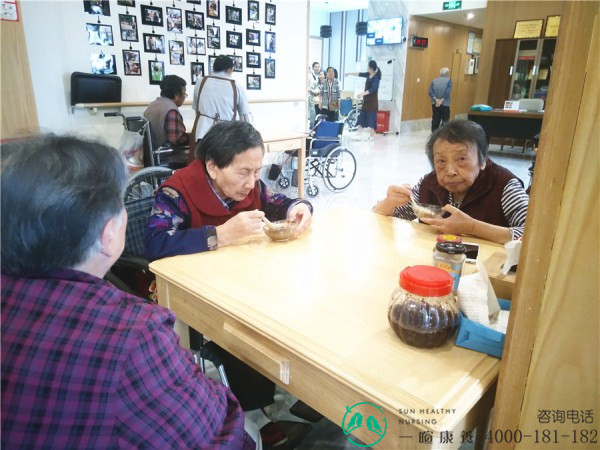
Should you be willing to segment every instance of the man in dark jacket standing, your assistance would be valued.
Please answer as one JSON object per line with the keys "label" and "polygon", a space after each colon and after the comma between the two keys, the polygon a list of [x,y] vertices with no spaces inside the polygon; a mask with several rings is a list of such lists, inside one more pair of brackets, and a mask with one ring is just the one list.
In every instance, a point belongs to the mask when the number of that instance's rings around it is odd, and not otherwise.
{"label": "man in dark jacket standing", "polygon": [[429,94],[432,104],[432,121],[431,132],[435,131],[440,125],[444,125],[449,121],[450,113],[450,94],[452,86],[452,83],[449,77],[450,70],[445,67],[440,70],[440,77],[435,78],[431,83],[429,89]]}

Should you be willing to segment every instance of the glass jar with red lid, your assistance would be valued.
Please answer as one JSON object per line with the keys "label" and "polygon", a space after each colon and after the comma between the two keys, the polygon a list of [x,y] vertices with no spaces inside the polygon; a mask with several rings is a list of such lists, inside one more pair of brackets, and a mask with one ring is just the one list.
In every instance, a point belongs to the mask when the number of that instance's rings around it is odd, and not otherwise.
{"label": "glass jar with red lid", "polygon": [[416,347],[429,348],[440,346],[453,336],[458,326],[459,319],[457,306],[452,293],[454,280],[446,271],[432,266],[414,266],[406,268],[400,272],[399,281],[399,287],[395,289],[392,295],[388,310],[388,319],[391,326],[398,337],[405,342]]}

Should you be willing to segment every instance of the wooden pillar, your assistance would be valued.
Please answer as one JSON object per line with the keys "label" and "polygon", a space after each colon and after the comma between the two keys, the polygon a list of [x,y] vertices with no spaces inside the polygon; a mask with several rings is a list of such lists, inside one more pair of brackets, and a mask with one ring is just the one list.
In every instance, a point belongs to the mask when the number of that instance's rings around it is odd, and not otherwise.
{"label": "wooden pillar", "polygon": [[17,3],[18,13],[18,21],[12,21],[4,20],[0,21],[1,47],[0,77],[1,83],[1,118],[0,139],[6,139],[38,132],[39,128],[37,113],[31,78],[28,56],[23,25],[23,19],[19,3]]}
{"label": "wooden pillar", "polygon": [[[582,440],[580,430],[597,429],[600,411],[599,338],[599,291],[598,278],[600,251],[599,242],[599,181],[598,166],[600,75],[598,63],[600,34],[598,28],[599,2],[567,2],[562,16],[550,90],[543,126],[523,247],[496,398],[492,430],[521,430],[524,435],[531,435],[518,444],[493,444],[492,448],[534,448],[541,445],[550,448],[596,448],[597,444]],[[582,411],[592,410],[593,423],[580,423]],[[557,414],[577,411],[578,421]],[[550,430],[548,442],[543,443],[543,430]],[[540,444],[535,445],[536,430]]]}

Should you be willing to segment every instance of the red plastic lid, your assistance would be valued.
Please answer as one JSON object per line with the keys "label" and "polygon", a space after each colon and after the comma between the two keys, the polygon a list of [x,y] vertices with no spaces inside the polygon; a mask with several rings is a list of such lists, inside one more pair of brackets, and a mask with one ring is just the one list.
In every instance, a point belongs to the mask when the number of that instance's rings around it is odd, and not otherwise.
{"label": "red plastic lid", "polygon": [[462,237],[450,234],[441,234],[437,235],[436,240],[438,242],[447,242],[462,243]]}
{"label": "red plastic lid", "polygon": [[407,267],[400,272],[399,281],[400,287],[411,293],[425,297],[437,297],[447,295],[451,293],[453,288],[454,280],[450,274],[443,270],[432,266],[417,265]]}

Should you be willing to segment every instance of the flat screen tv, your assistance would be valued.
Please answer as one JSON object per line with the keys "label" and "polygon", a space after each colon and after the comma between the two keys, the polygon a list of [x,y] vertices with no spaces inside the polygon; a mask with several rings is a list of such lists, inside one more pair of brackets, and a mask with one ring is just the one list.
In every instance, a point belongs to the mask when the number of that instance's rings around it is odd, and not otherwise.
{"label": "flat screen tv", "polygon": [[402,31],[403,19],[401,18],[396,18],[373,20],[368,21],[366,45],[369,46],[379,45],[396,44],[402,43]]}
{"label": "flat screen tv", "polygon": [[113,75],[102,75],[77,72],[71,73],[71,104],[72,106],[78,103],[94,103],[121,102],[121,78]]}

